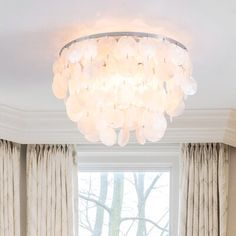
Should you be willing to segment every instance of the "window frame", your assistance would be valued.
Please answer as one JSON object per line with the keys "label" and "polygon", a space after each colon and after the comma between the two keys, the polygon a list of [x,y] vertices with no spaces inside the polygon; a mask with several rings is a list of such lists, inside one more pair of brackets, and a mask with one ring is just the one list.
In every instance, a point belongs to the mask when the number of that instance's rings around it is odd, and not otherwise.
{"label": "window frame", "polygon": [[100,145],[78,145],[78,167],[77,171],[80,172],[137,172],[142,171],[146,172],[165,171],[170,171],[170,229],[170,236],[178,235],[178,221],[179,199],[179,169],[180,163],[179,159],[180,151],[180,146],[177,144],[147,144],[143,146],[137,145],[128,145],[127,147],[121,148],[116,146],[111,148]]}

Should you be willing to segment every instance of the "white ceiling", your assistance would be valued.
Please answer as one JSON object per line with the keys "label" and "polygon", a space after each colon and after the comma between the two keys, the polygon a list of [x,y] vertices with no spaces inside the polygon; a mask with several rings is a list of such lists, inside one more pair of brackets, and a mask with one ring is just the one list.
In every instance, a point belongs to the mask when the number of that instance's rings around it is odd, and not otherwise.
{"label": "white ceiling", "polygon": [[188,109],[209,109],[236,108],[236,66],[235,62],[236,48],[236,30],[235,26],[236,18],[236,1],[232,0],[225,1],[221,0],[138,0],[82,0],[78,1],[72,0],[63,1],[57,0],[45,1],[10,0],[6,1],[0,0],[0,103],[16,108],[34,111],[53,111],[64,110],[64,105],[53,96],[51,90],[52,73],[51,66],[61,46],[75,34],[73,30],[88,22],[98,22],[104,19],[115,18],[121,20],[139,19],[144,22],[163,28],[170,33],[176,34],[178,38],[183,38],[183,42],[189,47],[194,67],[194,77],[198,81],[199,89],[198,93],[188,99],[187,104]]}

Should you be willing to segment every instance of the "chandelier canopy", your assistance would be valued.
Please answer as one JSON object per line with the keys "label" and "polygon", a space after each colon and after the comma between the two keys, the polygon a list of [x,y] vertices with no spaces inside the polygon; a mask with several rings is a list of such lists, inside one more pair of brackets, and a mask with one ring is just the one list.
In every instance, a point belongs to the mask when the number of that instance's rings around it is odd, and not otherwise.
{"label": "chandelier canopy", "polygon": [[171,118],[178,116],[182,113],[185,107],[185,101],[188,95],[193,95],[197,89],[197,85],[195,81],[192,77],[192,65],[186,47],[173,39],[155,34],[136,32],[108,32],[81,37],[66,44],[61,50],[58,58],[54,64],[53,68],[54,76],[52,88],[55,96],[59,99],[64,99],[68,116],[73,121],[77,123],[78,128],[88,141],[93,142],[98,142],[100,141],[106,145],[111,146],[118,142],[119,146],[124,146],[129,142],[130,132],[134,132],[138,143],[143,144],[147,141],[154,142],[158,141],[163,137],[167,127],[167,115]]}

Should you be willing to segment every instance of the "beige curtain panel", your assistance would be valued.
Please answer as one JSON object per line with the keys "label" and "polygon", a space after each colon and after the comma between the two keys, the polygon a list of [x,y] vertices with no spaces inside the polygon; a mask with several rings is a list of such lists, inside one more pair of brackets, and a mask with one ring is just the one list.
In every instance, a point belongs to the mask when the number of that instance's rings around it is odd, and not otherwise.
{"label": "beige curtain panel", "polygon": [[227,218],[228,196],[228,187],[229,149],[227,145],[221,144],[184,144],[182,147],[182,177],[181,181],[180,208],[179,231],[179,236],[226,236],[227,230]]}
{"label": "beige curtain panel", "polygon": [[0,236],[20,236],[20,197],[19,190],[20,168],[20,164],[19,166],[20,158],[20,145],[11,142],[0,140]]}
{"label": "beige curtain panel", "polygon": [[75,163],[74,150],[72,145],[28,145],[27,150],[27,219],[27,235],[32,236],[70,236],[74,235],[74,187],[74,179],[73,172]]}

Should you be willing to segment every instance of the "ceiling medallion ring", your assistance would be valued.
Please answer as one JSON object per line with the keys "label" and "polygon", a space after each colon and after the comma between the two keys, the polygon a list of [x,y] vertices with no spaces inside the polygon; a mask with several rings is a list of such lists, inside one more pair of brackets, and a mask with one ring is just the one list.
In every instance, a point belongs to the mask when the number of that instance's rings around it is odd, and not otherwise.
{"label": "ceiling medallion ring", "polygon": [[165,41],[165,40],[178,46],[184,49],[185,50],[187,50],[187,48],[181,43],[176,40],[169,37],[166,37],[160,34],[149,33],[141,32],[123,31],[119,32],[119,31],[115,32],[109,32],[94,34],[83,36],[73,40],[63,46],[59,53],[60,56],[64,49],[68,48],[75,43],[82,42],[80,41],[85,41],[91,39],[99,39],[105,37],[110,37],[110,36],[114,37],[131,36],[139,38],[145,37],[148,38],[162,39],[161,40]]}
{"label": "ceiling medallion ring", "polygon": [[182,114],[185,108],[186,96],[195,94],[197,90],[197,83],[192,77],[192,65],[187,48],[181,43],[171,38],[162,35],[142,32],[106,32],[80,37],[68,43],[60,50],[59,55],[53,66],[54,77],[52,87],[54,95],[59,99],[64,100],[68,117],[77,124],[79,130],[89,142],[101,142],[106,145],[111,146],[117,143],[121,146],[125,146],[129,142],[130,133],[134,133],[139,144],[143,144],[147,141],[152,142],[157,142],[164,136],[167,126],[167,117],[173,118]]}

